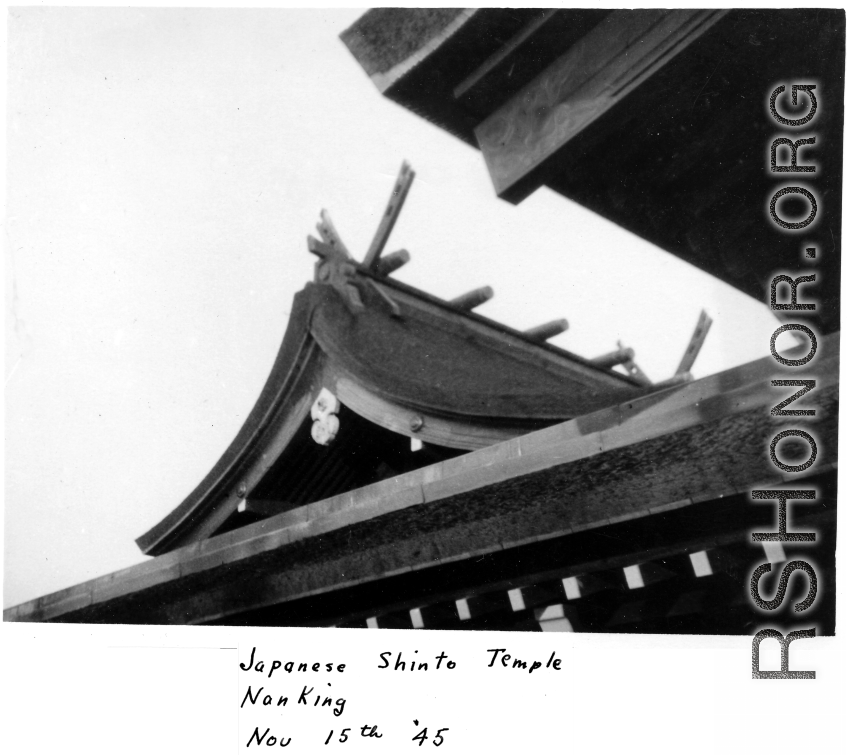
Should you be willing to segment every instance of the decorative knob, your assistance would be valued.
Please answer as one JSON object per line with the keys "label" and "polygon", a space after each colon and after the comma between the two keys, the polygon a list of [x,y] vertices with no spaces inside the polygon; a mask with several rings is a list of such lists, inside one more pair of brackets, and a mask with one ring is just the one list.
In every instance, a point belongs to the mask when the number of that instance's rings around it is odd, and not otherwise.
{"label": "decorative knob", "polygon": [[325,418],[314,421],[311,430],[311,435],[314,441],[320,445],[329,445],[337,435],[340,425],[337,415],[327,415]]}
{"label": "decorative knob", "polygon": [[326,388],[322,388],[311,408],[311,417],[313,421],[310,435],[317,444],[325,446],[330,444],[334,439],[339,431],[340,423],[336,414],[340,408],[340,403],[335,395]]}

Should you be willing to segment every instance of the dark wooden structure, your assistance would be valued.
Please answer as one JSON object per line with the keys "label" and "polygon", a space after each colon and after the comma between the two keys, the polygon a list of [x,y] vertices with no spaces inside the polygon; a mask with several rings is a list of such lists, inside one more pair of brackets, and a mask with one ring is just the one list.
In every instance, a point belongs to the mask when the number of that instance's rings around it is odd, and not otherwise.
{"label": "dark wooden structure", "polygon": [[[792,507],[791,530],[817,532],[814,555],[820,588],[813,619],[820,635],[834,633],[835,539],[839,349],[837,331],[820,338],[816,356],[806,367],[784,367],[769,357],[692,383],[687,375],[710,323],[704,315],[673,379],[655,386],[643,377],[627,348],[589,360],[546,343],[568,325],[558,320],[521,333],[472,311],[493,293],[484,286],[448,303],[390,278],[410,258],[406,250],[383,254],[415,174],[405,164],[373,241],[358,263],[325,213],[307,247],[317,258],[314,281],[298,294],[277,360],[253,411],[223,457],[191,495],[137,542],[150,561],[6,610],[5,620],[118,623],[157,623],[746,634],[774,616],[758,613],[749,596],[749,576],[762,561],[778,564],[794,556],[796,544],[751,543],[750,530],[774,531],[775,505],[751,500],[750,490],[798,483],[816,488],[817,498]],[[824,210],[814,234],[825,262],[819,313],[825,331],[838,329],[844,15],[835,11],[766,11],[426,10],[386,9],[368,12],[342,38],[384,94],[482,149],[498,194],[516,202],[543,183],[761,299],[775,270],[793,271],[800,263],[798,244],[771,230],[762,208],[775,185],[762,168],[770,135],[766,96],[783,77],[816,76],[825,106],[816,132],[827,146],[826,169],[813,179]],[[819,456],[804,474],[780,474],[767,455],[780,421],[769,410],[786,396],[770,381],[814,377],[816,417],[792,417],[792,425],[815,433]],[[784,440],[781,453],[787,460],[805,451]],[[787,620],[788,600],[775,620]]]}
{"label": "dark wooden structure", "polygon": [[[747,593],[750,572],[766,559],[776,563],[791,557],[791,547],[775,554],[750,543],[750,529],[775,527],[774,507],[751,502],[750,489],[785,484],[767,458],[766,447],[775,423],[768,411],[774,400],[772,359],[768,358],[695,382],[671,388],[271,516],[258,522],[176,548],[150,561],[7,610],[5,620],[125,623],[192,623],[537,629],[566,618],[570,628],[589,631],[745,633],[759,620]],[[819,489],[819,499],[795,508],[791,528],[819,532],[815,555],[822,592],[815,619],[822,634],[834,631],[834,543],[838,338],[827,337],[814,364],[820,417],[813,424],[822,455],[802,483]]]}
{"label": "dark wooden structure", "polygon": [[[368,12],[341,37],[382,94],[481,150],[498,196],[517,203],[543,184],[764,302],[774,270],[796,271],[803,266],[801,241],[784,234],[768,218],[768,204],[777,187],[797,182],[812,187],[822,209],[809,234],[827,260],[827,273],[820,282],[822,327],[829,332],[840,329],[840,250],[845,17],[841,10],[657,10],[513,9],[377,9]],[[769,148],[779,129],[769,114],[769,96],[777,85],[808,80],[816,84],[821,105],[812,124],[791,138],[816,136],[816,144],[801,148],[799,162],[819,165],[815,175],[771,174]],[[794,109],[786,96],[785,113],[809,111],[804,99]],[[807,208],[799,202],[785,214],[801,217]]]}
{"label": "dark wooden structure", "polygon": [[[296,295],[285,337],[268,381],[239,435],[199,487],[168,517],[138,540],[143,551],[154,556],[252,520],[248,517],[278,513],[470,450],[477,449],[656,390],[636,379],[546,343],[536,332],[524,334],[473,313],[465,301],[447,302],[420,292],[362,264],[325,241],[309,238],[309,248],[320,257],[314,282]],[[315,442],[311,434],[317,401],[322,393],[341,403],[335,412],[338,436],[328,447]],[[409,439],[417,439],[424,447],[413,453]]]}
{"label": "dark wooden structure", "polygon": [[[773,529],[774,511],[750,501],[750,489],[784,484],[765,454],[776,421],[768,413],[776,398],[769,381],[782,373],[769,358],[694,382],[652,387],[412,289],[354,262],[324,226],[325,241],[310,240],[310,248],[320,255],[315,282],[298,295],[277,362],[251,416],[220,462],[187,500],[138,541],[152,560],[5,611],[6,620],[126,623],[199,623],[742,633],[758,620],[746,593],[749,574],[764,558],[776,563],[789,557],[790,550],[749,545],[750,528]],[[820,632],[833,632],[835,471],[837,456],[838,338],[823,338],[814,362],[790,376],[815,375],[818,416],[809,420],[819,441],[819,458],[802,482],[816,485],[822,494],[792,519],[792,527],[819,531],[819,580],[828,587],[817,610]]]}

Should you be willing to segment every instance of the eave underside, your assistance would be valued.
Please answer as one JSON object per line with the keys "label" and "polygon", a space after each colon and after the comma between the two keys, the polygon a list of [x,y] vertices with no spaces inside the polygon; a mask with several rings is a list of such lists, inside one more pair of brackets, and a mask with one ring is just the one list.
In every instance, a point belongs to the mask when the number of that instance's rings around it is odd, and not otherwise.
{"label": "eave underside", "polygon": [[[767,301],[770,280],[777,270],[797,274],[808,266],[800,246],[818,245],[818,268],[826,267],[817,284],[819,326],[827,333],[840,328],[840,265],[844,58],[844,12],[839,10],[631,11],[598,12],[589,10],[535,11],[520,17],[495,8],[478,11],[456,32],[431,49],[381,91],[384,95],[482,150],[498,196],[517,203],[543,184],[761,301]],[[805,80],[816,83],[821,106],[807,128],[785,129],[768,114],[768,97],[778,83]],[[817,196],[818,217],[801,240],[777,228],[769,216],[768,203],[778,188],[800,182]],[[804,148],[798,163],[818,164],[816,174],[771,173],[769,144],[785,132],[793,139],[815,135],[816,146]],[[397,14],[383,17],[381,8],[363,16],[370,29],[398,24]],[[646,45],[654,47],[656,60],[625,86]],[[802,219],[809,208],[803,203],[784,199],[781,211],[790,219]],[[356,25],[341,37],[361,60],[363,39],[351,47]],[[635,32],[634,38],[621,47],[621,39]]]}

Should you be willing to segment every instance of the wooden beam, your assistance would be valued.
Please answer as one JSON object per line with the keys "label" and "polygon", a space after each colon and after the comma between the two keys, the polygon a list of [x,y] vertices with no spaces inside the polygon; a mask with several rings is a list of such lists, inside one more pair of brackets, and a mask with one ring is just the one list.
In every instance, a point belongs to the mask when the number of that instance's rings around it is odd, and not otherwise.
{"label": "wooden beam", "polygon": [[484,286],[468,292],[450,300],[449,303],[456,308],[469,311],[479,306],[493,298],[494,292],[490,286]]}
{"label": "wooden beam", "polygon": [[481,616],[499,612],[512,612],[512,607],[507,590],[503,589],[503,585],[497,585],[502,589],[498,590],[494,589],[488,590],[468,596],[465,600],[468,606],[470,614],[470,618],[477,618]]}
{"label": "wooden beam", "polygon": [[[525,526],[512,543],[498,536],[493,543],[470,543],[467,529],[437,543],[412,566],[402,550],[394,554],[392,563],[377,560],[381,577],[392,570],[393,562],[400,571],[425,568],[432,558],[462,560],[539,541],[539,537],[552,538],[691,505],[697,501],[674,498],[688,490],[719,497],[767,480],[771,463],[760,451],[760,439],[769,437],[768,408],[773,404],[769,389],[773,360],[769,357],[701,380],[660,397],[650,396],[528,435],[507,444],[449,460],[285,513],[267,522],[261,522],[193,544],[138,565],[43,598],[3,616],[34,620],[60,615],[68,605],[104,603],[149,587],[171,583],[226,565],[232,571],[271,551],[397,511],[412,516],[416,507],[442,501],[460,511],[470,503],[461,494],[488,489],[482,499],[510,494],[507,489],[488,488],[511,479],[517,485],[539,484],[542,491],[558,484],[574,485],[573,468],[564,468],[569,463],[703,425],[713,441],[693,457],[693,447],[686,446],[686,453],[658,454],[649,482],[634,483],[640,474],[633,456],[610,465],[604,475],[590,475],[580,504],[561,508],[558,497],[550,496],[546,517],[528,517],[524,524],[511,517],[508,522],[509,531]],[[837,335],[821,338],[821,354],[812,366],[800,369],[799,375],[813,374],[819,381],[821,401],[831,406],[837,395],[839,352]],[[301,597],[309,590],[325,590],[310,576],[305,586],[292,577],[291,585],[282,584],[270,599]],[[834,413],[822,418],[818,430],[825,445],[838,436]],[[213,600],[196,607],[198,611],[226,612],[226,604]],[[622,566],[660,559],[660,554],[655,552],[627,560]],[[837,459],[834,452],[815,469],[816,475],[824,472]],[[304,564],[301,574],[314,574],[314,564]],[[715,545],[698,541],[688,552]],[[679,447],[679,439],[668,437],[668,447]],[[725,421],[736,414],[744,421],[737,424]],[[545,478],[532,481],[535,472],[545,472]],[[289,564],[281,563],[289,576],[294,574]],[[213,620],[206,613],[194,620]],[[721,479],[715,481],[714,470],[721,471]]]}
{"label": "wooden beam", "polygon": [[713,321],[704,310],[702,310],[693,334],[676,371],[674,375],[681,375],[690,371],[705,341]]}
{"label": "wooden beam", "polygon": [[412,184],[415,174],[410,165],[404,161],[392,191],[390,199],[374,237],[362,263],[365,268],[374,269],[385,246],[398,217]]}
{"label": "wooden beam", "polygon": [[690,372],[683,372],[675,375],[665,380],[652,384],[652,388],[657,391],[683,384],[694,380]]}
{"label": "wooden beam", "polygon": [[534,340],[541,341],[545,341],[567,331],[569,324],[566,319],[558,319],[529,329],[524,331],[524,335]]}
{"label": "wooden beam", "polygon": [[634,350],[630,348],[620,347],[614,351],[602,355],[592,359],[591,363],[599,367],[609,368],[626,363],[634,358]]}
{"label": "wooden beam", "polygon": [[408,251],[404,249],[399,250],[383,256],[377,261],[375,272],[380,275],[386,276],[392,273],[406,264],[410,261],[410,255]]}
{"label": "wooden beam", "polygon": [[[531,571],[521,575],[522,581],[529,585],[521,590],[528,608],[561,602],[561,598],[548,595],[546,599],[532,602],[525,599],[536,587],[549,581],[576,582],[584,587],[576,596],[566,595],[568,601],[587,598],[590,604],[602,593],[620,595],[626,584],[622,569],[627,565],[678,556],[687,552],[746,543],[749,538],[747,531],[734,529],[719,535],[689,532],[675,541],[661,546],[654,545],[646,547],[637,542],[631,543],[636,549],[608,557],[543,571]],[[508,580],[493,579],[474,590],[456,591],[449,589],[427,594],[425,613],[442,606],[447,609],[452,601],[459,623],[495,613],[513,614],[506,593],[512,583]],[[352,626],[357,619],[364,625],[364,617],[374,610],[372,606],[354,614],[342,614],[332,619],[337,625]],[[410,596],[408,600],[383,604],[379,610],[381,614],[413,607],[417,598]],[[577,631],[581,631],[575,604],[565,604],[565,614],[571,621]],[[824,522],[835,520],[830,513],[828,518],[810,518],[819,529],[825,526]],[[743,572],[747,567],[746,562],[733,562],[735,572]],[[449,628],[442,622],[426,621],[431,628]],[[580,577],[573,576],[575,568],[579,570]]]}
{"label": "wooden beam", "polygon": [[554,9],[548,9],[531,21],[501,47],[453,89],[453,95],[456,100],[461,98],[500,65],[544,25],[548,23],[558,12]]}
{"label": "wooden beam", "polygon": [[371,279],[367,279],[367,282],[389,308],[392,317],[399,318],[402,316],[399,306],[393,298],[376,283]]}
{"label": "wooden beam", "polygon": [[344,257],[351,257],[350,252],[344,244],[333,224],[328,212],[324,208],[319,215],[321,219],[316,227],[324,242],[334,249],[341,253]]}
{"label": "wooden beam", "polygon": [[624,10],[614,12],[476,128],[475,133],[498,195],[513,202],[521,201],[543,182],[541,168],[575,136],[630,94],[633,90],[690,45],[728,12],[718,10]]}
{"label": "wooden beam", "polygon": [[[469,450],[482,449],[509,439],[520,433],[508,427],[496,427],[484,422],[472,422],[421,414],[414,410],[384,399],[356,382],[342,376],[337,382],[338,395],[342,403],[367,420],[396,433],[419,439],[425,443]],[[415,430],[411,430],[416,417],[424,423]]]}
{"label": "wooden beam", "polygon": [[329,244],[314,238],[310,234],[307,238],[307,247],[309,252],[324,259],[332,259],[336,254],[335,248]]}

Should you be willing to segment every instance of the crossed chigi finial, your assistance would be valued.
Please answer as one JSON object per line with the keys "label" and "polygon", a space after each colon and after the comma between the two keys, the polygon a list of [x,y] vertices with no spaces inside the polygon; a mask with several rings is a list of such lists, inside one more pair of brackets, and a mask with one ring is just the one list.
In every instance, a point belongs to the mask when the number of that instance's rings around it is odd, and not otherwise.
{"label": "crossed chigi finial", "polygon": [[[386,276],[408,262],[411,258],[407,250],[400,250],[382,257],[382,253],[398,217],[415,176],[409,164],[404,161],[375,235],[361,263],[356,262],[335,228],[327,211],[322,209],[317,227],[321,240],[308,236],[307,243],[309,251],[321,258],[316,269],[316,279],[331,285],[338,290],[350,310],[354,313],[364,310],[364,306],[357,286],[361,280],[355,276],[357,266],[381,276]],[[378,294],[389,307],[393,316],[400,317],[400,308],[387,292],[367,277],[364,281]]]}
{"label": "crossed chigi finial", "polygon": [[[357,263],[341,238],[326,210],[321,211],[317,229],[321,240],[308,236],[307,245],[310,252],[321,258],[316,267],[316,280],[333,286],[341,295],[349,310],[354,314],[365,310],[358,287],[365,285],[374,290],[390,310],[393,317],[402,317],[400,307],[387,291],[372,278],[356,275],[357,270],[369,272],[378,277],[386,277],[410,261],[409,251],[402,249],[383,256],[388,239],[399,216],[416,174],[408,162],[404,161],[375,234],[361,262]],[[700,351],[713,321],[705,311],[701,311],[700,317],[674,376],[655,385],[634,362],[634,351],[618,342],[618,349],[590,360],[596,366],[608,369],[620,365],[632,379],[643,385],[657,388],[691,380],[690,370]],[[490,286],[482,286],[446,302],[453,308],[469,312],[494,297]],[[544,342],[568,329],[567,319],[557,319],[524,331],[523,336],[538,342]]]}

